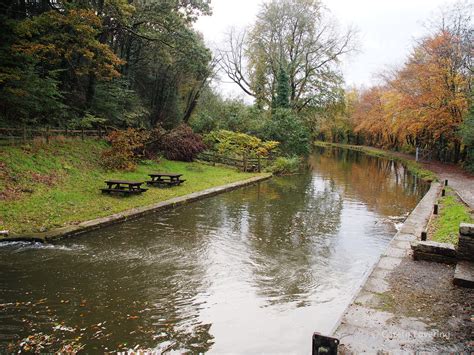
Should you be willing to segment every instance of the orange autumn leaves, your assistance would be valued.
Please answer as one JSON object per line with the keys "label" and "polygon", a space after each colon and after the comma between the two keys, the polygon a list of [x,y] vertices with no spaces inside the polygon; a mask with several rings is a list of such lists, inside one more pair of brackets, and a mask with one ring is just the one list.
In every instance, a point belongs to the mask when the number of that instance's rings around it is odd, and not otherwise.
{"label": "orange autumn leaves", "polygon": [[49,11],[21,22],[15,30],[20,40],[11,47],[14,51],[28,56],[46,65],[53,67],[60,65],[65,66],[78,77],[87,76],[91,71],[100,79],[107,80],[119,76],[118,67],[123,63],[106,44],[101,43],[98,39],[102,29],[101,19],[91,10],[83,9],[73,9],[66,12]]}
{"label": "orange autumn leaves", "polygon": [[455,149],[462,143],[458,134],[458,130],[467,112],[468,106],[468,94],[469,90],[468,73],[463,64],[463,50],[459,40],[449,32],[445,31],[423,40],[414,50],[403,67],[386,79],[384,84],[370,89],[362,93],[355,107],[351,118],[355,127],[355,132],[361,133],[365,136],[368,143],[389,148],[401,147],[406,144],[413,146],[417,145],[432,148],[441,140]]}

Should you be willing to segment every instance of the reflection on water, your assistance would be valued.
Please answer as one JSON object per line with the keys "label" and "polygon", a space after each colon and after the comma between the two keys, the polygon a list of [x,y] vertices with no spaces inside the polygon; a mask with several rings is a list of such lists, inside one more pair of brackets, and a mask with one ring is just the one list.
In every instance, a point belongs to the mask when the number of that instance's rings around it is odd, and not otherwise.
{"label": "reflection on water", "polygon": [[157,349],[161,352],[309,353],[312,331],[327,332],[333,327],[367,272],[395,232],[394,225],[414,207],[427,188],[395,163],[343,150],[319,150],[309,160],[310,172],[296,176],[280,178],[211,198],[183,207],[91,233],[55,246],[46,246],[17,243],[0,246],[0,350],[17,349],[22,338],[37,334],[29,343],[41,338],[46,350],[58,350],[63,345],[83,346],[88,352],[137,348]]}

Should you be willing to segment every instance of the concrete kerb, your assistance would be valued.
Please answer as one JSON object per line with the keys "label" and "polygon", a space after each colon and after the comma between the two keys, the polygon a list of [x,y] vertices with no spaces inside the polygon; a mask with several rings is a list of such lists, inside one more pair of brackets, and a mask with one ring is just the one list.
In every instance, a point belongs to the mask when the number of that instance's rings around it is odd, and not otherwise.
{"label": "concrete kerb", "polygon": [[28,242],[53,242],[62,239],[79,235],[91,231],[127,221],[135,219],[148,214],[163,210],[171,209],[196,201],[222,193],[260,182],[271,178],[273,174],[265,174],[263,175],[254,177],[249,179],[207,189],[154,204],[135,208],[108,216],[82,222],[76,225],[59,228],[51,231],[40,233],[24,235],[12,235],[6,238],[0,239],[0,242],[25,241]]}
{"label": "concrete kerb", "polygon": [[[394,257],[390,255],[390,250],[399,249],[400,244],[404,245],[408,252],[410,245],[409,241],[417,240],[421,232],[426,226],[431,215],[432,207],[441,192],[442,184],[438,182],[432,182],[429,190],[410,214],[399,231],[394,236],[383,252],[379,257],[378,261],[367,271],[363,278],[361,285],[355,293],[350,302],[328,335],[333,336],[341,325],[344,318],[354,304],[355,300],[361,296],[365,289],[374,289],[373,283],[370,279],[372,275],[376,276],[375,273],[382,269],[387,276],[392,269],[398,265],[405,256]],[[388,264],[394,264],[390,267]],[[374,293],[370,291],[367,293]]]}

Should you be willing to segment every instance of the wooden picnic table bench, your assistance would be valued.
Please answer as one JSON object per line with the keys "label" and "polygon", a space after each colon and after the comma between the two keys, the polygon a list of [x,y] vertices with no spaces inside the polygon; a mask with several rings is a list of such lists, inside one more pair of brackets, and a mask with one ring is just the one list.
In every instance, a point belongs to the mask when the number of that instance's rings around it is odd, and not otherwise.
{"label": "wooden picnic table bench", "polygon": [[144,183],[142,182],[133,181],[119,180],[109,180],[105,181],[108,187],[101,189],[102,193],[120,193],[124,195],[139,194],[148,190],[140,186]]}
{"label": "wooden picnic table bench", "polygon": [[149,185],[151,185],[160,187],[167,186],[177,186],[186,181],[185,179],[180,179],[183,174],[169,173],[164,173],[159,172],[155,173],[150,173],[149,175],[151,179],[145,182]]}

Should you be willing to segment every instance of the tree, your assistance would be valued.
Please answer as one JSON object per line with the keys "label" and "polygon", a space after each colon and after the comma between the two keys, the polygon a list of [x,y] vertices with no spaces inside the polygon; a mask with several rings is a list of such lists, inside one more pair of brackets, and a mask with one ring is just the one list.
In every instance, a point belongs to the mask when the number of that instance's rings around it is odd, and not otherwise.
{"label": "tree", "polygon": [[271,107],[276,94],[280,69],[284,67],[288,74],[290,107],[299,111],[308,106],[321,105],[332,97],[333,90],[337,89],[342,81],[337,65],[341,56],[353,50],[355,32],[351,29],[340,35],[335,23],[328,18],[318,0],[275,0],[263,5],[256,22],[248,32],[238,33],[232,31],[229,35],[227,48],[220,50],[221,66],[225,73],[248,94],[256,98],[259,105],[264,102],[267,107]]}
{"label": "tree", "polygon": [[280,142],[280,146],[279,147],[282,153],[287,156],[297,156],[309,154],[310,148],[310,135],[307,129],[290,109],[278,108],[273,113],[271,119],[266,121],[262,135],[264,139]]}

